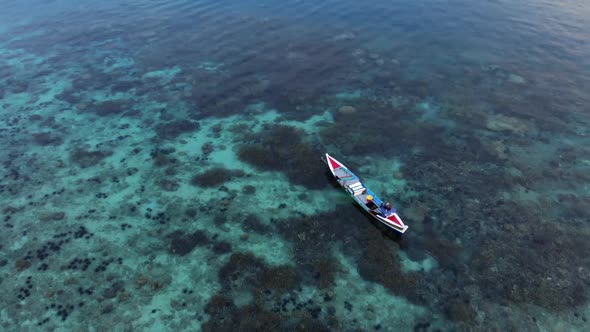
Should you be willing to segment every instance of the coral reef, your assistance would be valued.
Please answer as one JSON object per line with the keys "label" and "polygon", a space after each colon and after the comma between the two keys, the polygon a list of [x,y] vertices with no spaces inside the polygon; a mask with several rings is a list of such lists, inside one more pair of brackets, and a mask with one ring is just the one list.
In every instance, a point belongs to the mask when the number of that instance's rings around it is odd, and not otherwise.
{"label": "coral reef", "polygon": [[176,150],[173,147],[169,148],[159,148],[153,149],[150,153],[151,158],[153,159],[154,163],[155,166],[160,167],[169,166],[175,164],[177,160],[173,157],[171,156],[175,151]]}
{"label": "coral reef", "polygon": [[243,252],[238,252],[231,255],[229,260],[218,272],[218,277],[224,290],[229,290],[243,287],[243,285],[248,285],[252,286],[257,284],[258,275],[262,273],[266,270],[266,266],[263,261],[250,252],[242,253]]}
{"label": "coral reef", "polygon": [[177,191],[180,187],[180,185],[178,181],[174,179],[171,179],[166,178],[159,180],[157,183],[159,187],[163,190],[171,192]]}
{"label": "coral reef", "polygon": [[[321,289],[326,289],[334,285],[337,272],[341,269],[338,263],[332,256],[327,254],[329,250],[327,239],[338,240],[349,243],[358,243],[359,245],[348,244],[346,249],[353,254],[360,251],[363,238],[359,234],[362,225],[353,221],[357,209],[351,208],[350,214],[342,212],[351,207],[339,206],[334,212],[303,217],[287,220],[280,220],[275,223],[278,233],[287,240],[294,244],[294,262],[302,273],[303,283],[314,285]],[[326,222],[328,219],[336,222]]]}
{"label": "coral reef", "polygon": [[78,165],[83,168],[91,167],[97,165],[107,157],[112,155],[112,151],[106,151],[102,150],[90,151],[77,148],[70,152],[70,160]]}
{"label": "coral reef", "polygon": [[198,122],[194,121],[180,120],[170,122],[158,124],[155,129],[156,133],[160,139],[167,140],[174,139],[183,134],[193,132],[199,129],[200,126]]}
{"label": "coral reef", "polygon": [[221,241],[217,241],[213,244],[212,248],[213,252],[218,255],[229,253],[232,251],[232,246],[229,242]]}
{"label": "coral reef", "polygon": [[264,269],[263,272],[258,275],[257,280],[257,286],[266,290],[269,289],[280,293],[289,291],[296,288],[300,285],[301,281],[300,271],[296,268],[291,266],[279,266]]}
{"label": "coral reef", "polygon": [[308,272],[317,283],[318,289],[327,289],[333,286],[335,282],[337,272],[340,271],[340,267],[337,261],[334,258],[325,256],[313,261]]}
{"label": "coral reef", "polygon": [[363,255],[358,261],[358,266],[359,272],[364,279],[373,281],[381,284],[386,288],[395,294],[405,296],[410,300],[420,303],[424,303],[425,299],[416,296],[415,289],[417,287],[419,275],[415,273],[403,273],[397,254],[399,248],[396,244],[386,240],[379,231],[374,229],[369,231],[370,237]]}
{"label": "coral reef", "polygon": [[[227,9],[227,3],[166,7],[166,15],[154,15],[153,7],[130,6],[137,12],[125,13],[125,7],[101,4],[99,8],[62,8],[58,11],[4,5],[2,18],[34,14],[35,20],[0,20],[0,140],[5,152],[0,157],[4,171],[0,177],[0,283],[2,287],[0,329],[31,331],[134,331],[143,329],[225,331],[378,331],[395,329],[421,331],[470,331],[587,330],[590,295],[589,166],[588,79],[582,34],[565,32],[584,31],[568,10],[520,17],[527,10],[511,11],[518,19],[492,26],[469,20],[469,50],[461,49],[459,39],[440,38],[440,27],[463,27],[451,2],[448,12],[428,12],[421,4],[405,3],[403,8],[347,2],[345,6],[309,6],[300,1],[293,7],[274,1],[252,10],[250,2]],[[362,168],[368,185],[391,199],[411,229],[402,236],[369,217],[332,183],[320,156],[325,152],[337,154],[352,168]],[[532,39],[513,22],[549,23],[568,22],[567,28]],[[387,18],[376,24],[344,30],[349,16]],[[523,49],[534,49],[534,59],[518,57]],[[498,4],[469,7],[476,14]],[[493,19],[498,11],[488,10],[483,17]],[[425,18],[416,24],[416,13]]]}
{"label": "coral reef", "polygon": [[41,214],[39,218],[40,220],[45,222],[50,221],[58,221],[63,220],[66,216],[66,215],[64,211],[58,211],[54,212],[50,212]]}
{"label": "coral reef", "polygon": [[508,131],[518,135],[525,135],[530,131],[529,126],[526,122],[517,118],[513,117],[506,116],[501,114],[499,114],[488,117],[486,124],[486,128],[493,131]]}
{"label": "coral reef", "polygon": [[[489,239],[484,242],[480,252],[475,259],[475,268],[479,274],[477,279],[486,295],[490,298],[500,302],[507,300],[518,303],[534,303],[540,306],[555,310],[560,310],[581,305],[588,300],[588,291],[584,284],[590,281],[589,276],[580,275],[578,267],[586,266],[590,263],[586,254],[590,247],[585,240],[589,234],[563,226],[559,227],[551,223],[537,222],[530,230],[530,236],[524,223],[516,234],[506,234],[500,239]],[[560,252],[569,252],[567,257],[560,256]]]}
{"label": "coral reef", "polygon": [[[335,122],[321,129],[320,135],[323,141],[335,146],[344,154],[351,155],[362,155],[373,154],[378,151],[381,153],[389,153],[399,148],[404,142],[396,140],[392,140],[390,135],[393,131],[398,135],[402,132],[409,130],[400,119],[401,111],[391,111],[389,106],[374,101],[364,100],[360,100],[357,107],[357,103],[347,106],[344,111],[338,111],[333,113]],[[348,111],[352,107],[364,110],[354,112]],[[367,128],[371,128],[369,135]]]}
{"label": "coral reef", "polygon": [[191,234],[187,234],[181,231],[176,231],[166,236],[169,240],[169,251],[173,254],[183,256],[189,253],[197,246],[204,246],[209,244],[210,240],[207,236],[203,231],[197,231]]}
{"label": "coral reef", "polygon": [[217,167],[208,170],[202,173],[194,175],[191,179],[190,183],[195,186],[208,187],[217,187],[221,185],[230,180],[235,173],[234,171],[219,167]]}
{"label": "coral reef", "polygon": [[117,100],[109,100],[101,102],[96,103],[86,109],[97,115],[105,117],[106,116],[111,116],[118,115],[122,114],[128,110],[129,106],[126,100],[121,99]]}
{"label": "coral reef", "polygon": [[262,170],[282,171],[292,183],[302,185],[308,188],[317,189],[325,186],[325,181],[320,181],[323,177],[325,169],[320,163],[313,162],[321,153],[309,143],[303,139],[303,132],[293,127],[279,124],[277,125],[267,126],[260,135],[260,141],[243,145],[238,149],[238,156],[241,160],[250,164]]}
{"label": "coral reef", "polygon": [[268,226],[263,223],[257,216],[253,214],[248,214],[241,223],[241,225],[242,229],[246,232],[254,232],[260,234],[267,234],[271,231],[271,227]]}
{"label": "coral reef", "polygon": [[[284,300],[284,296],[298,290],[301,283],[300,269],[290,266],[278,266],[270,267],[251,253],[233,253],[226,264],[220,269],[218,274],[222,287],[222,292],[215,295],[210,299],[205,309],[206,313],[210,315],[210,319],[202,325],[204,331],[217,330],[268,330],[285,329],[299,331],[306,331],[310,329],[321,331],[327,330],[323,323],[318,320],[321,309],[310,303],[297,303],[291,296],[289,300]],[[232,291],[247,292],[253,295],[255,299],[253,303],[237,308],[228,298],[226,294]],[[293,309],[289,310],[286,305],[293,300]]]}
{"label": "coral reef", "polygon": [[320,332],[325,331],[330,331],[323,323],[318,320],[305,315],[284,315],[265,310],[264,308],[255,304],[250,304],[238,309],[232,310],[228,313],[223,315],[223,319],[212,319],[204,323],[202,326],[203,331],[275,331],[279,330],[300,331],[316,331]]}
{"label": "coral reef", "polygon": [[59,136],[52,135],[52,133],[48,132],[39,132],[41,133],[37,133],[33,134],[33,141],[37,144],[43,146],[57,146],[62,144],[63,142],[63,138]]}
{"label": "coral reef", "polygon": [[205,306],[204,311],[210,316],[212,321],[220,322],[227,318],[231,311],[235,309],[235,306],[232,300],[226,296],[222,294],[214,294],[209,300]]}
{"label": "coral reef", "polygon": [[452,300],[446,305],[445,312],[448,318],[455,321],[469,322],[475,317],[476,313],[470,304],[468,300],[456,299]]}
{"label": "coral reef", "polygon": [[252,185],[245,185],[242,189],[242,193],[243,193],[247,195],[254,195],[256,192],[256,187]]}

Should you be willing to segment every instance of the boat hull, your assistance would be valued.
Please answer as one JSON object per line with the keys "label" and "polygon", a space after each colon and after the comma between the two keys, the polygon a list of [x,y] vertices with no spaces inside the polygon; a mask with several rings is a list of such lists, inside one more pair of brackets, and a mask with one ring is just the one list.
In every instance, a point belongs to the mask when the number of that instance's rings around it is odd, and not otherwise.
{"label": "boat hull", "polygon": [[[371,216],[386,226],[400,233],[405,233],[408,228],[403,222],[393,207],[387,208],[383,201],[377,195],[364,185],[356,175],[340,162],[326,153],[325,160],[332,174],[341,187],[346,191],[349,196]],[[372,201],[369,196],[373,197]]]}

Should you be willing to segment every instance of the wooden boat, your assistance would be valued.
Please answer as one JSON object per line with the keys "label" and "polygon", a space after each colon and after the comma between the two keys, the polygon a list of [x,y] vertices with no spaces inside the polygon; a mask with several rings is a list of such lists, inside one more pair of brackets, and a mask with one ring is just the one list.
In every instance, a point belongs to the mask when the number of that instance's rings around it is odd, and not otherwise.
{"label": "wooden boat", "polygon": [[326,153],[325,160],[331,172],[341,187],[367,212],[376,219],[385,225],[403,234],[409,228],[403,222],[395,210],[389,202],[385,203],[373,192],[369,188],[365,187],[358,177],[351,171],[341,163]]}

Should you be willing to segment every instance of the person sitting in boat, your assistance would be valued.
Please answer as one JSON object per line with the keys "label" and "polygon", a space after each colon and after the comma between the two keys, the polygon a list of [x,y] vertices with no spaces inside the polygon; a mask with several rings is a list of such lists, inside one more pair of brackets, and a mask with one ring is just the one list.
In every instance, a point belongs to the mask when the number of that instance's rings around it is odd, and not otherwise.
{"label": "person sitting in boat", "polygon": [[385,202],[387,203],[383,204],[383,209],[384,207],[386,211],[390,211],[392,208],[392,204],[389,202]]}
{"label": "person sitting in boat", "polygon": [[373,196],[371,195],[367,195],[366,198],[367,202],[366,205],[370,210],[374,210],[378,208],[376,204],[375,204],[373,200]]}

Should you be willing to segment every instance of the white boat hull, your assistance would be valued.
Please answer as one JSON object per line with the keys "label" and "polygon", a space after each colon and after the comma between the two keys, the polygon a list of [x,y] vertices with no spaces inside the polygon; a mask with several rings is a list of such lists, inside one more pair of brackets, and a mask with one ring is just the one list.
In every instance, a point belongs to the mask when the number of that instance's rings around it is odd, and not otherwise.
{"label": "white boat hull", "polygon": [[[326,157],[325,161],[328,165],[332,174],[343,189],[368,213],[384,225],[401,233],[405,233],[408,228],[401,219],[393,207],[387,207],[370,189],[364,186],[358,177],[341,163],[326,153]],[[371,202],[366,198],[371,195],[373,198]]]}

